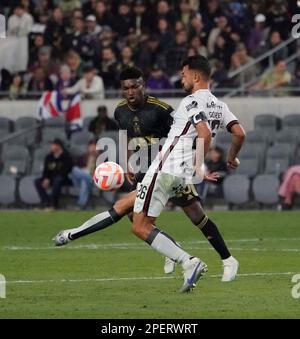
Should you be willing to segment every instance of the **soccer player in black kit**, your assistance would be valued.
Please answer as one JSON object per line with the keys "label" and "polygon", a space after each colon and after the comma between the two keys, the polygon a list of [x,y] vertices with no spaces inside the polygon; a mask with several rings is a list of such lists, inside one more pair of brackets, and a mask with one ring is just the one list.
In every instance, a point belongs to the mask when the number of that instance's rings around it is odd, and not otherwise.
{"label": "soccer player in black kit", "polygon": [[[127,134],[130,139],[135,138],[137,146],[140,139],[147,143],[149,150],[154,137],[160,139],[166,137],[168,133],[173,120],[171,115],[173,108],[169,105],[155,98],[146,95],[142,71],[134,67],[129,67],[122,71],[120,76],[122,91],[124,99],[117,107],[114,114],[121,130],[126,130]],[[187,185],[184,191],[178,196],[172,199],[174,204],[181,207],[193,224],[201,230],[204,235],[221,257],[224,269],[222,281],[231,281],[235,279],[238,268],[238,262],[231,255],[217,227],[212,220],[210,220],[203,210],[196,188],[192,185]],[[93,217],[77,228],[64,230],[55,236],[54,240],[56,246],[63,246],[69,242],[91,233],[104,229],[116,223],[126,215],[131,219],[136,195],[136,184],[142,180],[144,173],[140,173],[134,174],[129,171],[125,174],[126,178],[132,185],[132,191],[122,198],[115,202],[112,208]],[[166,258],[165,265],[165,273],[171,273],[175,268],[175,263],[170,259]],[[216,180],[217,176],[213,174],[205,178],[212,181]]]}

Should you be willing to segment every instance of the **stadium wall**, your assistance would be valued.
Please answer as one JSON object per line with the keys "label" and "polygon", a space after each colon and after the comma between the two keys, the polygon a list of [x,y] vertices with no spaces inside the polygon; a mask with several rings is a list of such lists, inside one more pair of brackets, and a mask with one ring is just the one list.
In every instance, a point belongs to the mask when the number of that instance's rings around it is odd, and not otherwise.
{"label": "stadium wall", "polygon": [[[224,100],[228,105],[232,112],[237,116],[239,120],[244,126],[246,130],[252,130],[254,126],[254,119],[257,114],[274,114],[279,117],[282,117],[289,114],[300,113],[299,106],[300,101],[298,97],[271,98],[261,97],[248,97],[242,98],[224,98]],[[0,100],[0,116],[7,117],[13,120],[23,116],[30,116],[37,117],[37,101],[33,100],[20,101]],[[96,100],[84,100],[82,106],[82,111],[83,117],[92,116],[96,115],[97,106],[102,105],[107,105],[109,116],[113,116],[113,112],[116,105],[120,100],[116,99],[106,99],[102,101]],[[180,102],[180,98],[164,98],[163,100],[176,108]]]}

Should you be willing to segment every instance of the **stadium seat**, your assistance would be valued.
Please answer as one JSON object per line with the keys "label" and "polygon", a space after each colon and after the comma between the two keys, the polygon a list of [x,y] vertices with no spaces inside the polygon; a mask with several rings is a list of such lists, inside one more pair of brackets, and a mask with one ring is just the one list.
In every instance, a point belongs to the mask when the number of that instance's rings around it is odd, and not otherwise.
{"label": "stadium seat", "polygon": [[294,130],[299,133],[300,127],[300,114],[289,114],[282,119],[282,123],[283,129],[292,130]]}
{"label": "stadium seat", "polygon": [[[263,171],[264,167],[265,157],[267,146],[267,144],[253,143],[254,144],[248,143],[247,139],[241,150],[238,156],[238,157],[241,161],[241,163],[237,170],[239,174],[243,174],[241,169],[239,168],[244,166],[247,164],[244,164],[244,159],[257,159],[258,161],[258,172],[256,173],[260,173]],[[252,172],[255,169],[247,169]]]}
{"label": "stadium seat", "polygon": [[264,132],[268,139],[268,141],[272,141],[275,133],[276,133],[276,131],[280,129],[281,122],[280,118],[276,117],[275,115],[269,114],[260,114],[255,117],[254,122],[255,130],[261,130]]}
{"label": "stadium seat", "polygon": [[233,175],[226,176],[223,182],[223,192],[225,200],[230,204],[241,205],[246,203],[249,201],[249,197],[250,181],[248,177],[244,175],[236,174],[231,174]]}
{"label": "stadium seat", "polygon": [[9,119],[4,117],[0,117],[0,139],[5,136],[12,132],[13,122]]}
{"label": "stadium seat", "polygon": [[252,187],[254,196],[256,202],[263,204],[269,205],[278,203],[279,198],[278,195],[279,184],[279,180],[275,175],[265,174],[261,174],[263,175],[258,175],[253,181]]}
{"label": "stadium seat", "polygon": [[16,188],[16,181],[14,177],[10,176],[1,175],[0,178],[0,188],[1,186],[0,193],[0,204],[6,206],[13,204],[16,202],[15,192]]}
{"label": "stadium seat", "polygon": [[291,161],[290,160],[290,149],[288,144],[275,144],[275,145],[269,148],[267,152],[265,171],[264,170],[265,174],[273,174],[278,176],[279,177],[289,166]]}
{"label": "stadium seat", "polygon": [[85,131],[79,131],[81,132],[76,132],[72,134],[70,141],[71,148],[73,146],[81,146],[85,145],[87,148],[88,143],[92,140],[94,139],[94,135],[92,133]]}
{"label": "stadium seat", "polygon": [[66,121],[64,117],[57,117],[53,118],[47,119],[43,121],[43,127],[49,129],[47,128],[61,129],[65,130],[66,125]]}
{"label": "stadium seat", "polygon": [[22,178],[21,179],[19,185],[19,196],[21,201],[26,204],[31,205],[36,205],[41,203],[39,196],[36,190],[34,183],[35,178],[36,180],[36,176],[26,176]]}
{"label": "stadium seat", "polygon": [[296,130],[284,128],[284,129],[276,133],[274,137],[274,144],[285,144],[289,145],[289,152],[292,157],[295,153],[297,146],[299,142],[299,130]]}
{"label": "stadium seat", "polygon": [[89,131],[89,126],[91,122],[95,117],[85,117],[83,121],[83,130],[85,131]]}
{"label": "stadium seat", "polygon": [[260,114],[256,116],[255,115],[254,124],[255,130],[258,129],[259,129],[266,130],[264,129],[276,131],[280,129],[280,118],[277,117],[277,116],[270,114]]}
{"label": "stadium seat", "polygon": [[260,169],[260,159],[256,156],[257,157],[253,157],[249,155],[239,156],[240,162],[240,163],[239,167],[235,170],[235,174],[239,174],[249,176],[247,177],[252,178],[254,177],[259,173]]}
{"label": "stadium seat", "polygon": [[46,144],[46,147],[43,147],[35,149],[33,156],[32,166],[31,170],[31,174],[36,176],[41,174],[43,170],[44,162],[46,156],[49,152],[49,148]]}
{"label": "stadium seat", "polygon": [[31,127],[36,129],[31,129],[29,133],[23,134],[17,138],[11,139],[11,143],[15,144],[31,146],[31,145],[35,144],[37,136],[38,128],[38,124],[39,124],[38,120],[32,117],[20,117],[22,118],[18,118],[15,122],[15,131],[21,131],[25,129],[31,128]]}
{"label": "stadium seat", "polygon": [[226,131],[220,131],[217,135],[215,143],[215,145],[221,148],[224,151],[225,155],[229,148],[231,143],[232,135]]}
{"label": "stadium seat", "polygon": [[64,142],[64,143],[66,147],[68,143],[66,134],[63,130],[54,128],[52,129],[43,129],[42,132],[42,144],[46,145],[48,144],[56,138],[58,138]]}
{"label": "stadium seat", "polygon": [[246,137],[246,142],[249,144],[258,144],[263,145],[268,143],[268,137],[262,129],[258,129],[256,130],[255,130],[247,132]]}
{"label": "stadium seat", "polygon": [[12,175],[25,174],[28,168],[30,157],[28,149],[26,147],[22,146],[9,145],[9,147],[7,147],[3,150],[2,157],[3,169],[2,174],[8,175]]}

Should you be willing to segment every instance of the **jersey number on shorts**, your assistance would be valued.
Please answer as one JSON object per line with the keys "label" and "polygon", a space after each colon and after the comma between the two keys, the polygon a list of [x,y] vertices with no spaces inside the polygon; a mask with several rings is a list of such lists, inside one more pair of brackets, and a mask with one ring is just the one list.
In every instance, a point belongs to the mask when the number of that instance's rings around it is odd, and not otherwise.
{"label": "jersey number on shorts", "polygon": [[145,198],[147,190],[147,186],[140,185],[137,195],[137,198],[140,198],[142,200]]}

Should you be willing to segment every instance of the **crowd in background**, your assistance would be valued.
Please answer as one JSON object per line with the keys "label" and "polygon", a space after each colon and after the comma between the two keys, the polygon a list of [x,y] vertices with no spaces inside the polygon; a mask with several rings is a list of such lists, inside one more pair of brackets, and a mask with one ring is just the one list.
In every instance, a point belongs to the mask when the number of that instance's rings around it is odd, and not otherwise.
{"label": "crowd in background", "polygon": [[[255,0],[251,1],[201,0],[154,0],[150,1],[136,0],[119,1],[91,0],[87,1],[73,0],[27,0],[15,1],[1,0],[0,11],[7,16],[7,36],[28,37],[29,45],[29,60],[27,70],[11,74],[8,70],[2,69],[0,77],[0,90],[9,92],[10,99],[22,98],[25,94],[50,90],[59,90],[64,96],[79,91],[87,98],[104,98],[105,91],[119,88],[119,72],[126,66],[136,65],[145,72],[146,84],[149,89],[165,89],[180,88],[180,62],[186,56],[201,54],[209,58],[213,68],[212,87],[237,87],[240,83],[239,76],[229,79],[228,72],[237,69],[259,55],[277,46],[290,36],[292,28],[292,16],[300,10],[295,0]],[[281,50],[274,55],[275,70],[249,88],[249,93],[263,89],[270,89],[286,85],[300,85],[300,66],[296,65],[294,74],[290,74],[283,60],[298,48],[295,44]],[[254,78],[266,69],[267,64],[263,62],[245,72],[245,81]]]}

